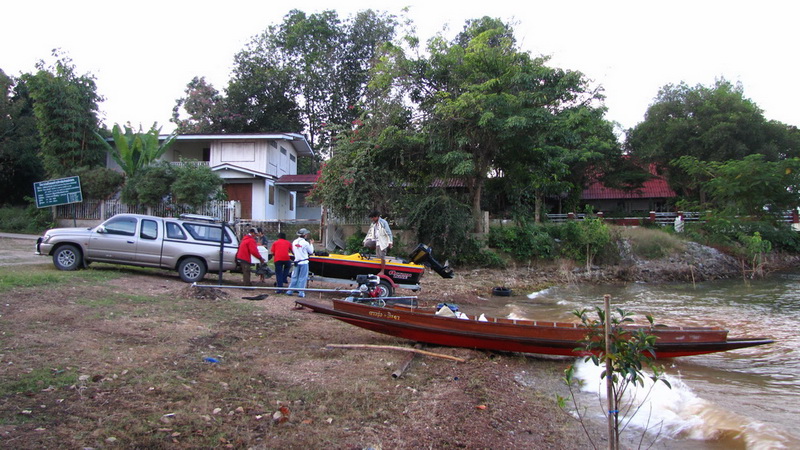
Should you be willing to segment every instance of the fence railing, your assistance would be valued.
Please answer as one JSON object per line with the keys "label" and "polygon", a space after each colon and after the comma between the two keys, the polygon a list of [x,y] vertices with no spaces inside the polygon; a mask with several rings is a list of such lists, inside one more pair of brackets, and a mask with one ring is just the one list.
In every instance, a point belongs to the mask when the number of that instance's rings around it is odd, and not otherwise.
{"label": "fence railing", "polygon": [[[160,217],[177,217],[185,213],[199,214],[231,220],[230,210],[231,204],[227,201],[211,201],[198,208],[190,208],[177,205],[163,204],[153,207],[130,206],[117,200],[84,200],[83,202],[56,206],[54,220],[64,220],[69,219],[103,221],[117,214],[127,213],[152,215]],[[622,225],[658,224],[662,226],[673,225],[678,214],[683,214],[683,222],[702,222],[702,212],[658,212],[652,211],[648,216],[630,217],[604,217],[607,222]],[[254,226],[263,228],[271,233],[285,232],[289,237],[300,228],[320,227],[320,220],[269,220],[241,222],[240,227]],[[546,214],[548,221],[558,223],[574,220],[580,221],[585,219],[586,213],[568,213],[566,214]],[[356,219],[343,219],[329,217],[328,223],[338,225],[359,225],[370,224],[367,218]],[[782,222],[800,224],[797,210],[787,210],[782,215]],[[603,217],[603,213],[598,211],[597,216]],[[404,221],[400,220],[396,224],[402,225]],[[795,225],[799,230],[800,225]]]}
{"label": "fence railing", "polygon": [[[601,211],[595,214],[608,222],[623,225],[654,224],[664,226],[669,225],[673,225],[677,216],[681,213],[684,222],[694,222],[703,223],[702,212],[650,212],[648,216],[628,217],[605,217]],[[574,220],[580,221],[585,219],[586,214],[580,213],[569,213],[567,214],[547,214],[548,221],[558,223]],[[795,224],[800,223],[800,218],[796,210],[783,211],[780,221]]]}
{"label": "fence railing", "polygon": [[222,218],[227,218],[230,206],[228,201],[211,201],[198,208],[191,208],[177,205],[163,204],[153,207],[148,207],[128,205],[117,200],[84,200],[83,202],[56,206],[54,219],[98,220],[103,221],[117,214],[127,213],[151,215],[161,217],[177,217],[182,214],[198,214]]}

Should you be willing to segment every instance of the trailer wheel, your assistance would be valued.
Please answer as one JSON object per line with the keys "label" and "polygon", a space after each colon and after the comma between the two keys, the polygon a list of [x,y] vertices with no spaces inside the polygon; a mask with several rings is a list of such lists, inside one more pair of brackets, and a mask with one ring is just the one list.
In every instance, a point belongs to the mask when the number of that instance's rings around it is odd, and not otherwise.
{"label": "trailer wheel", "polygon": [[379,283],[376,287],[378,291],[378,297],[392,297],[394,294],[394,289],[391,283],[385,279],[381,279]]}

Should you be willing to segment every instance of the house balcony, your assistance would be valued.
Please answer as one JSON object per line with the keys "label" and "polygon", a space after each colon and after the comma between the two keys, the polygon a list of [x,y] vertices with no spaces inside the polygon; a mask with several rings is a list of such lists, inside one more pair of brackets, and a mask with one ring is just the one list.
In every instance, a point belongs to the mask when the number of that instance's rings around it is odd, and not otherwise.
{"label": "house balcony", "polygon": [[170,162],[170,166],[171,165],[179,167],[193,167],[206,166],[206,167],[210,166],[210,161],[186,160],[182,160],[184,161]]}

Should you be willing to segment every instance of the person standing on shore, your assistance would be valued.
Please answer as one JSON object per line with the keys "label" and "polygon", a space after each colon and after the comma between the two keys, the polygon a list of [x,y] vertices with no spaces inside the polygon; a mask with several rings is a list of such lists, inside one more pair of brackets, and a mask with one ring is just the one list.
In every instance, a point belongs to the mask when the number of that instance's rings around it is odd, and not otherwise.
{"label": "person standing on shore", "polygon": [[[308,257],[314,253],[313,240],[309,237],[310,233],[306,228],[301,228],[297,233],[297,237],[292,243],[292,251],[295,257],[294,262],[295,266],[291,278],[289,288],[286,292],[287,295],[293,295],[293,289],[305,289],[308,279],[309,264]],[[298,290],[298,297],[305,297],[305,290]]]}
{"label": "person standing on shore", "polygon": [[258,251],[256,239],[258,232],[256,228],[250,228],[247,235],[244,236],[240,244],[236,255],[236,259],[242,269],[244,286],[252,286],[250,279],[251,271],[252,257],[257,258],[263,264],[265,260]]}
{"label": "person standing on shore", "polygon": [[[292,243],[286,240],[286,234],[282,232],[278,234],[278,239],[273,242],[270,248],[270,253],[274,261],[276,274],[276,287],[284,287],[292,267],[290,255],[292,250]],[[276,293],[283,293],[279,289]]]}
{"label": "person standing on shore", "polygon": [[362,244],[366,247],[375,250],[377,256],[381,257],[381,268],[378,274],[383,274],[385,269],[385,258],[388,251],[393,245],[393,235],[387,221],[381,217],[378,211],[374,210],[368,215],[372,223]]}

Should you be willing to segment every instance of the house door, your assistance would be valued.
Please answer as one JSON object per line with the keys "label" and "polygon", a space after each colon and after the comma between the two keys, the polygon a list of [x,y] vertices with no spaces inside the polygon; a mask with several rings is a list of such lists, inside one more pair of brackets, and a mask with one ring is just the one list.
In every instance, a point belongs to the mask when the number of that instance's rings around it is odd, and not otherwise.
{"label": "house door", "polygon": [[227,195],[229,200],[239,201],[241,205],[241,219],[252,219],[252,184],[246,183],[237,183],[235,184],[229,183],[224,185],[224,189]]}

